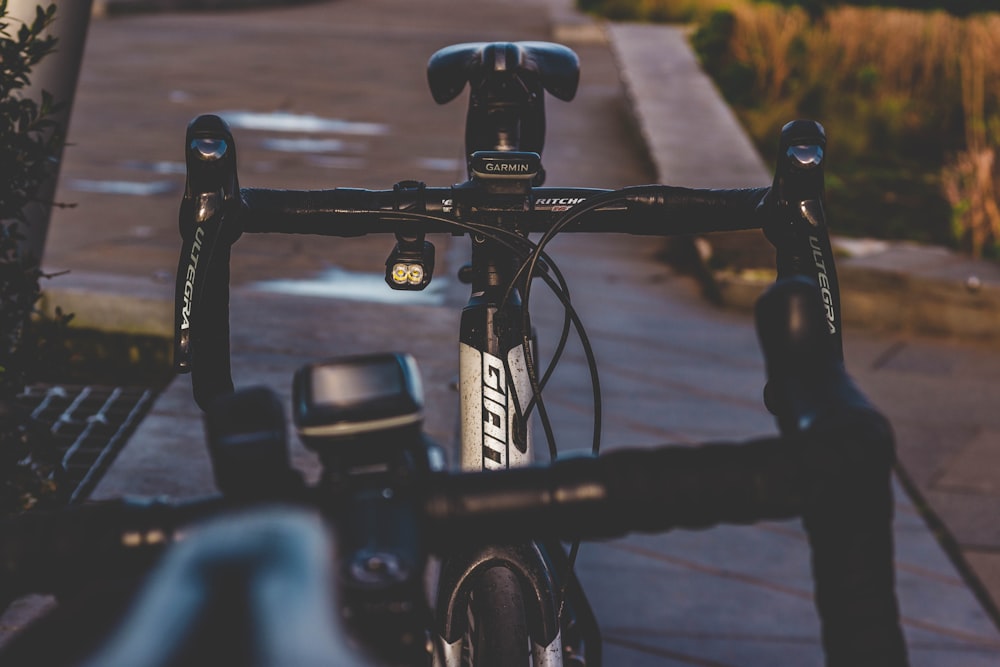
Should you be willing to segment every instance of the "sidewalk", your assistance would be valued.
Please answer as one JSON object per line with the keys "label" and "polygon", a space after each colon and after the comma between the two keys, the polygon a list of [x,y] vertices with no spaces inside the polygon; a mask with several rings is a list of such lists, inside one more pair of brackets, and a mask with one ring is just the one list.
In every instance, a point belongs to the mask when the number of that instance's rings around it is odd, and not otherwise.
{"label": "sidewalk", "polygon": [[[184,126],[201,112],[308,114],[343,121],[344,132],[318,134],[235,127],[242,185],[281,187],[385,187],[407,177],[443,185],[461,180],[463,101],[436,108],[425,86],[424,67],[428,56],[443,45],[467,41],[570,39],[584,66],[578,98],[568,105],[550,100],[545,162],[551,184],[611,187],[660,181],[710,187],[762,185],[770,179],[735,124],[712,122],[725,117],[725,106],[701,80],[676,30],[610,25],[607,44],[586,20],[553,23],[538,16],[565,17],[566,3],[518,0],[500,6],[430,0],[419,5],[382,0],[341,0],[289,8],[208,14],[162,14],[93,21],[58,196],[79,206],[58,212],[50,232],[47,266],[72,269],[72,284],[51,289],[51,301],[87,317],[94,297],[108,305],[100,321],[160,304],[162,311],[117,326],[170,325]],[[621,235],[608,238],[559,237],[551,250],[577,294],[588,293],[590,306],[580,313],[597,351],[605,402],[604,440],[609,447],[746,438],[775,432],[773,421],[761,405],[762,365],[750,318],[738,309],[715,309],[701,300],[691,282],[664,266],[657,243]],[[796,521],[632,538],[582,546],[578,567],[604,633],[607,665],[819,665],[820,655],[806,544]],[[402,348],[415,354],[425,379],[430,435],[453,447],[457,402],[451,386],[458,313],[467,296],[453,278],[467,248],[465,238],[437,238],[439,290],[426,302],[381,303],[367,290],[328,298],[290,294],[279,277],[314,287],[334,268],[364,283],[379,274],[392,239],[366,237],[345,242],[269,236],[242,238],[234,248],[232,305],[234,366],[237,385],[269,384],[289,400],[291,374],[300,364],[334,354]],[[897,426],[903,466],[961,545],[981,580],[1000,584],[999,541],[990,520],[1000,509],[1000,491],[988,473],[1000,469],[996,446],[1000,425],[988,398],[1000,368],[997,349],[856,329],[847,335],[848,368]],[[914,667],[995,665],[1000,657],[1000,634],[907,495],[899,489],[896,528],[898,587]],[[201,495],[213,489],[197,408],[185,376],[170,384],[94,494],[99,497],[129,494]],[[582,354],[572,349],[549,385],[556,432],[569,449],[588,440],[588,403]],[[670,170],[661,166],[648,124],[651,116],[672,122],[671,135],[692,143],[708,136],[725,147],[722,166],[708,165],[702,143],[669,146],[683,161]],[[546,339],[558,325],[558,309],[538,295],[538,325]],[[682,97],[644,114],[638,100],[668,89]],[[147,185],[146,197],[110,194],[111,184]],[[315,473],[315,461],[297,446],[294,460]],[[628,117],[638,112],[645,140],[637,142]],[[639,63],[667,68],[647,73],[655,83],[638,79]]]}
{"label": "sidewalk", "polygon": [[[834,238],[847,334],[845,344],[849,370],[892,421],[896,430],[900,473],[934,531],[956,561],[960,573],[994,615],[1000,600],[1000,531],[994,520],[1000,513],[1000,424],[995,415],[1000,367],[1000,264],[971,260],[946,249],[899,242]],[[771,175],[707,77],[700,70],[680,28],[659,26],[609,24],[607,29],[635,115],[656,168],[657,181],[716,187],[769,184]],[[723,271],[714,275],[726,305],[747,312],[773,278],[761,277],[758,272]],[[767,242],[753,232],[742,237],[743,253],[760,255]],[[703,170],[692,169],[677,157],[697,154]],[[726,237],[721,245],[732,250],[732,241]],[[691,146],[691,136],[705,148]],[[673,85],[657,85],[668,79]]]}

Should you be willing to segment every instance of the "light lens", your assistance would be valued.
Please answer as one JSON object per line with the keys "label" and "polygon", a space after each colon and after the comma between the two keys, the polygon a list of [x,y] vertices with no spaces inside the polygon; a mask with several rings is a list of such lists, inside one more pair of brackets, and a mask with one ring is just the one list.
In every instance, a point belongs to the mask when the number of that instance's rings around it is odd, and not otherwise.
{"label": "light lens", "polygon": [[421,285],[425,277],[425,271],[423,265],[416,263],[398,263],[394,265],[391,273],[392,281],[396,284],[403,285],[407,284],[414,285]]}
{"label": "light lens", "polygon": [[805,168],[812,168],[818,166],[822,163],[824,155],[822,147],[817,145],[798,145],[789,147],[787,154],[790,158],[794,159],[799,165]]}
{"label": "light lens", "polygon": [[228,150],[228,146],[226,141],[222,139],[210,138],[194,138],[191,143],[191,148],[198,152],[200,159],[208,161],[216,160],[222,158]]}

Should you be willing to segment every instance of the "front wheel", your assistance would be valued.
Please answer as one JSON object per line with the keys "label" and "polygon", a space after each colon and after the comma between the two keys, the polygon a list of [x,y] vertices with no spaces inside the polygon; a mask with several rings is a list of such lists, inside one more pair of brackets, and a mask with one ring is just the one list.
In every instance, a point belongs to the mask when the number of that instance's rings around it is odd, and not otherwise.
{"label": "front wheel", "polygon": [[491,567],[476,575],[470,601],[470,652],[468,664],[473,667],[528,667],[530,663],[530,649],[524,603],[521,586],[516,574],[506,566]]}

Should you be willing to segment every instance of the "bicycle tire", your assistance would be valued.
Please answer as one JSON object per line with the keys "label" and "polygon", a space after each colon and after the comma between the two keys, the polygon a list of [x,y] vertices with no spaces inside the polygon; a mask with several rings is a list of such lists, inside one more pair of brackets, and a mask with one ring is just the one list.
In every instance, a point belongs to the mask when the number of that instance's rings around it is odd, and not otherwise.
{"label": "bicycle tire", "polygon": [[470,607],[469,663],[471,667],[527,667],[532,663],[523,593],[517,575],[507,567],[494,566],[477,573],[473,586]]}

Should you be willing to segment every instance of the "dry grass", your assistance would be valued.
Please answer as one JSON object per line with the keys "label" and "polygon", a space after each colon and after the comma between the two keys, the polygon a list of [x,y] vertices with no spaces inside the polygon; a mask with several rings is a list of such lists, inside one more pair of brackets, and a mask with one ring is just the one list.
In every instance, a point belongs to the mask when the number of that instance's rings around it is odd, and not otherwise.
{"label": "dry grass", "polygon": [[719,0],[639,0],[639,17],[650,20],[669,22],[700,22],[706,19],[714,11],[718,9],[727,9],[743,0]]}
{"label": "dry grass", "polygon": [[954,234],[966,245],[973,256],[981,256],[986,246],[1000,244],[1000,208],[997,203],[998,181],[996,173],[996,151],[992,148],[984,148],[977,150],[966,150],[959,154],[952,163],[945,167],[942,180],[945,193],[953,209]]}
{"label": "dry grass", "polygon": [[[961,20],[942,12],[924,13],[904,10],[843,7],[828,12],[821,23],[810,24],[804,12],[795,8],[785,9],[775,5],[755,5],[743,4],[734,9],[736,24],[731,46],[734,55],[753,66],[760,79],[770,82],[764,89],[771,92],[771,100],[787,93],[788,78],[792,71],[789,63],[796,63],[800,80],[820,82],[836,90],[857,88],[859,75],[869,72],[877,79],[874,94],[896,95],[901,93],[919,97],[940,95],[943,83],[946,88],[957,80],[958,61],[969,25],[981,19]],[[799,50],[794,53],[790,49],[793,45]]]}
{"label": "dry grass", "polygon": [[997,61],[997,49],[1000,44],[1000,17],[991,16],[968,22],[964,25],[964,40],[958,61],[965,124],[966,146],[943,170],[943,184],[954,213],[953,223],[956,235],[968,245],[973,255],[979,256],[987,246],[1000,246],[1000,208],[997,203],[997,194],[1000,190],[1000,177],[996,157],[1000,135],[997,116],[990,113],[997,109],[997,97],[1000,93],[1000,65]]}
{"label": "dry grass", "polygon": [[903,93],[919,97],[940,94],[942,83],[955,80],[954,61],[959,49],[960,21],[942,12],[928,14],[901,10],[876,10],[845,7],[829,14],[827,27],[821,34],[825,49],[823,63],[833,66],[835,80],[841,84],[849,83],[856,72],[866,68],[876,68],[880,93],[892,94]]}
{"label": "dry grass", "polygon": [[[862,135],[895,134],[896,147],[923,136],[956,153],[943,170],[942,185],[955,213],[956,234],[975,255],[991,245],[1000,250],[1000,214],[995,197],[1000,190],[1000,165],[995,157],[1000,147],[1000,14],[958,18],[943,12],[922,12],[894,9],[843,7],[829,10],[821,21],[812,24],[802,10],[767,4],[739,3],[732,10],[735,22],[729,45],[731,57],[751,70],[757,107],[745,115],[758,126],[750,128],[751,133],[773,132],[773,125],[800,109],[808,92],[823,99],[824,113],[832,117],[852,115],[850,131],[841,132],[842,146],[860,155],[875,150],[880,137]],[[964,136],[940,139],[959,125],[964,128]],[[919,154],[920,146],[903,146]]]}
{"label": "dry grass", "polygon": [[792,70],[791,47],[809,28],[809,19],[806,13],[798,8],[784,9],[776,5],[741,5],[734,9],[736,28],[731,45],[732,55],[741,62],[750,66],[755,73],[755,80],[758,94],[765,100],[776,100],[782,95]]}

